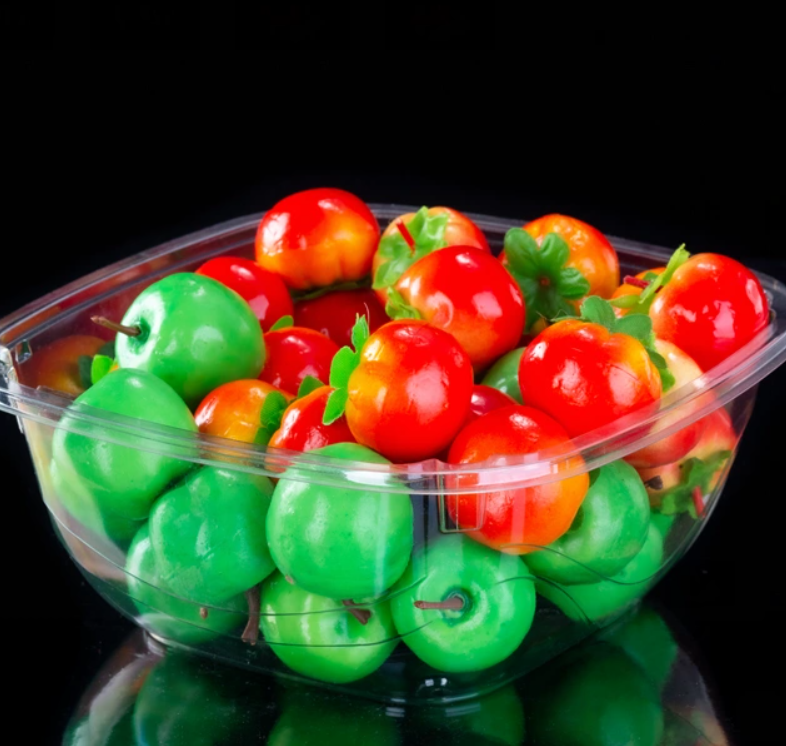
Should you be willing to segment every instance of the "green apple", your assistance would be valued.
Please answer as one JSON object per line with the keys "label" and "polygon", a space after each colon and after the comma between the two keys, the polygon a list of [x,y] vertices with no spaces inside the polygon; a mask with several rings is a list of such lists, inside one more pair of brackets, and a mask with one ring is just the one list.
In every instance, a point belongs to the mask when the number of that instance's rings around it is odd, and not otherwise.
{"label": "green apple", "polygon": [[[363,621],[344,606],[342,601],[313,594],[289,582],[279,572],[266,579],[262,589],[260,627],[266,642],[274,653],[291,669],[305,676],[331,683],[347,683],[363,678],[378,669],[390,655],[398,642],[387,602],[378,602],[364,607]],[[363,599],[354,599],[359,605]]]}
{"label": "green apple", "polygon": [[[267,535],[271,553],[277,567],[304,589],[319,595],[342,599],[374,598],[380,595],[401,577],[408,564],[414,540],[413,510],[410,496],[367,487],[352,482],[349,473],[343,485],[324,486],[315,482],[313,475],[292,466],[277,483],[267,518]],[[387,460],[367,447],[354,443],[338,443],[313,450],[308,454],[352,461],[389,464]],[[380,488],[392,483],[391,477],[380,474]]]}
{"label": "green apple", "polygon": [[608,579],[593,583],[564,586],[539,579],[537,586],[538,592],[561,608],[568,617],[577,621],[588,620],[593,623],[607,618],[624,610],[644,595],[654,583],[655,578],[663,563],[663,541],[661,533],[654,525],[650,524],[646,541],[640,551],[620,572]]}
{"label": "green apple", "polygon": [[77,398],[69,407],[53,434],[51,473],[53,484],[66,510],[92,530],[108,535],[110,539],[126,545],[141,523],[147,519],[153,502],[170,483],[193,467],[190,462],[155,452],[155,447],[145,434],[119,430],[99,419],[82,420],[83,416],[102,417],[102,412],[127,416],[196,433],[197,427],[189,410],[169,385],[148,372],[122,369],[112,372]]}
{"label": "green apple", "polygon": [[527,564],[535,575],[564,584],[593,583],[618,573],[641,549],[647,536],[650,517],[649,499],[645,486],[635,469],[624,461],[617,461],[591,472],[589,489],[569,530],[545,549],[527,555]]}
{"label": "green apple", "polygon": [[539,746],[660,746],[664,717],[659,692],[635,663],[620,648],[602,643],[594,643],[579,648],[527,677],[523,685],[526,697],[528,737]]}
{"label": "green apple", "polygon": [[283,699],[281,715],[270,733],[266,742],[267,746],[349,746],[355,744],[369,746],[397,746],[402,742],[394,718],[389,715],[384,706],[315,689],[308,691],[299,688],[295,691],[288,691]]}
{"label": "green apple", "polygon": [[160,572],[151,544],[148,524],[144,524],[130,546],[126,566],[128,593],[139,611],[139,624],[158,636],[184,644],[201,644],[244,627],[248,618],[248,604],[242,594],[231,598],[215,606],[204,606],[201,600],[178,596],[172,591],[171,579]]}
{"label": "green apple", "polygon": [[135,368],[153,373],[171,386],[191,408],[196,407],[206,395],[221,385],[236,380],[257,378],[265,364],[265,346],[259,321],[247,302],[234,291],[212,278],[192,273],[175,273],[153,283],[136,298],[122,319],[123,326],[138,330],[136,335],[119,333],[116,340],[116,358],[121,368]]}
{"label": "green apple", "polygon": [[196,599],[204,603],[220,603],[261,583],[275,568],[268,549],[265,531],[265,520],[273,490],[270,480],[263,476],[205,466],[191,473],[156,502],[150,517],[150,539],[161,574],[166,577],[173,592],[185,598]]}
{"label": "green apple", "polygon": [[[536,600],[535,588],[530,572],[520,557],[497,552],[459,534],[453,534],[418,549],[409,567],[392,591],[390,604],[396,628],[407,646],[424,662],[441,672],[468,672],[488,668],[504,660],[517,649],[527,634],[534,619]],[[427,567],[426,577],[421,577],[420,568]]]}

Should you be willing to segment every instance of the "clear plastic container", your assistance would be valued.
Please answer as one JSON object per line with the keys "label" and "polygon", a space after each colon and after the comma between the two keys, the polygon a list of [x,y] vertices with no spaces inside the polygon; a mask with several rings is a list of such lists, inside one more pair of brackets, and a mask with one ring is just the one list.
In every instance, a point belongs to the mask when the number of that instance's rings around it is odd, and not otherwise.
{"label": "clear plastic container", "polygon": [[212,662],[158,646],[138,632],[129,637],[95,677],[72,714],[62,742],[64,746],[94,746],[137,743],[212,743],[233,746],[246,743],[289,744],[300,746],[335,743],[387,745],[406,744],[545,746],[624,744],[667,746],[728,746],[728,740],[689,641],[657,611],[646,604],[604,630],[603,634],[565,653],[525,679],[469,701],[413,707],[384,704],[347,697],[296,682],[231,670]]}
{"label": "clear plastic container", "polygon": [[[86,277],[39,300],[0,322],[0,408],[17,417],[30,449],[43,496],[59,536],[84,575],[103,597],[160,641],[239,665],[395,702],[450,701],[479,695],[523,675],[618,618],[645,594],[694,541],[715,509],[754,402],[756,384],[786,358],[786,288],[771,278],[759,275],[774,313],[769,328],[720,365],[654,404],[573,441],[574,448],[499,460],[483,465],[453,466],[434,459],[406,466],[353,462],[243,444],[84,407],[71,411],[72,399],[41,385],[40,360],[67,336],[112,337],[89,321],[97,313],[117,320],[143,288],[171,272],[193,270],[209,258],[221,255],[252,256],[254,234],[260,215],[226,223],[145,252]],[[192,480],[201,473],[267,494],[281,477],[344,501],[350,523],[357,512],[350,501],[363,508],[364,533],[387,542],[394,521],[404,550],[392,560],[389,553],[367,556],[341,580],[371,590],[359,597],[310,599],[295,593],[297,578],[272,575],[261,585],[261,633],[257,639],[256,587],[230,597],[203,597],[196,593],[174,592],[151,558],[145,511],[120,515],[107,510],[106,494],[131,489],[157,499],[180,480]],[[513,521],[525,521],[527,501],[567,480],[589,472],[594,484],[608,469],[625,470],[624,459],[646,446],[677,436],[700,421],[703,438],[686,459],[645,474],[649,495],[642,515],[640,499],[632,549],[618,556],[599,532],[602,510],[592,510],[586,501],[571,529],[582,552],[558,554],[553,547],[513,545],[500,552],[483,546],[472,537],[485,524],[487,507],[500,500],[514,501]],[[612,238],[625,274],[664,264],[668,251]],[[498,252],[506,230],[522,222],[471,215]],[[68,438],[85,457],[53,468],[52,453]],[[382,225],[411,207],[371,206]],[[663,503],[662,490],[691,484],[691,471],[696,485]],[[323,547],[313,547],[305,531],[300,549],[319,560]],[[201,562],[188,569],[196,588],[206,565]]]}

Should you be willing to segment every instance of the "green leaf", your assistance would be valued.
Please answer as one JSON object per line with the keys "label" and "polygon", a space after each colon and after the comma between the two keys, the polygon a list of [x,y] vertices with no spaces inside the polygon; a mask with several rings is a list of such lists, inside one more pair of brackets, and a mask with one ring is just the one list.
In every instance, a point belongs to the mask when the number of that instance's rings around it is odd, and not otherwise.
{"label": "green leaf", "polygon": [[355,322],[351,331],[351,339],[354,350],[359,354],[369,337],[370,333],[367,316],[358,314],[357,313]]}
{"label": "green leaf", "polygon": [[78,358],[77,365],[82,388],[87,389],[92,385],[92,378],[91,371],[93,358],[87,355],[83,355]]}
{"label": "green leaf", "polygon": [[300,384],[297,394],[296,399],[301,399],[316,390],[326,385],[317,378],[308,374]]}
{"label": "green leaf", "polygon": [[419,311],[411,305],[407,304],[402,295],[391,286],[387,291],[388,297],[385,308],[386,314],[392,319],[400,319],[405,318],[420,319],[421,315]]}
{"label": "green leaf", "polygon": [[329,381],[330,386],[336,389],[346,387],[351,374],[359,362],[359,355],[348,346],[344,346],[336,354],[333,359],[331,366]]}
{"label": "green leaf", "polygon": [[664,272],[654,278],[639,296],[641,303],[645,303],[654,297],[659,288],[667,284],[676,270],[686,262],[690,258],[690,254],[686,249],[683,243],[671,256]]}
{"label": "green leaf", "polygon": [[108,374],[114,363],[113,359],[104,355],[97,355],[92,359],[90,375],[92,384],[95,384]]}
{"label": "green leaf", "polygon": [[646,346],[652,342],[653,331],[651,318],[647,315],[632,313],[618,319],[615,316],[614,331],[620,333],[626,334],[636,339]]}
{"label": "green leaf", "polygon": [[639,295],[630,294],[630,295],[621,296],[617,298],[612,299],[609,301],[612,306],[622,309],[629,309],[634,307],[639,304]]}
{"label": "green leaf", "polygon": [[611,332],[615,331],[615,327],[617,318],[609,303],[603,299],[597,296],[588,296],[580,306],[581,318],[587,321],[601,325]]}
{"label": "green leaf", "polygon": [[115,341],[111,340],[100,347],[97,353],[98,354],[104,355],[114,359],[115,357]]}
{"label": "green leaf", "polygon": [[384,289],[393,286],[411,264],[411,257],[408,255],[394,258],[383,264],[377,268],[372,286],[373,289]]}
{"label": "green leaf", "polygon": [[352,346],[343,346],[334,357],[331,365],[329,385],[335,389],[330,395],[327,402],[323,419],[323,424],[330,424],[343,414],[344,409],[348,396],[347,386],[351,375],[360,362],[362,349],[369,337],[368,321],[365,315],[358,315],[351,331]]}
{"label": "green leaf", "polygon": [[329,425],[336,421],[344,414],[345,408],[348,398],[348,392],[346,388],[341,388],[333,391],[330,395],[327,401],[323,417],[323,425]]}
{"label": "green leaf", "polygon": [[427,207],[422,207],[409,222],[404,223],[414,242],[414,246],[410,247],[401,232],[396,230],[381,239],[378,249],[380,256],[389,260],[377,268],[372,288],[377,289],[388,288],[395,284],[404,272],[418,260],[435,250],[447,246],[444,236],[449,217],[447,214],[429,215]]}
{"label": "green leaf", "polygon": [[582,275],[580,271],[574,268],[564,268],[558,275],[555,285],[556,289],[563,298],[574,300],[584,297],[590,291],[590,282]]}
{"label": "green leaf", "polygon": [[568,244],[562,237],[555,233],[549,233],[544,238],[540,247],[541,263],[541,267],[553,275],[557,275],[569,258],[570,254],[570,250]]}
{"label": "green leaf", "polygon": [[551,321],[574,313],[574,308],[568,301],[583,298],[590,289],[589,281],[576,268],[564,266],[570,256],[569,246],[562,237],[555,233],[546,234],[541,245],[525,230],[520,228],[512,228],[505,234],[504,247],[508,270],[519,286],[525,301],[526,309],[526,328],[527,332],[541,318]]}
{"label": "green leaf", "polygon": [[271,326],[269,331],[274,331],[286,328],[292,327],[294,323],[294,319],[292,315],[287,315],[280,318]]}
{"label": "green leaf", "polygon": [[255,443],[262,445],[266,445],[272,436],[280,426],[281,420],[285,411],[288,406],[288,402],[285,396],[281,392],[273,391],[267,394],[263,403],[260,414],[260,427],[255,438]]}
{"label": "green leaf", "polygon": [[704,460],[693,458],[687,460],[680,465],[681,473],[681,482],[663,493],[660,512],[666,515],[673,515],[684,512],[689,512],[693,517],[698,518],[693,500],[693,492],[698,487],[704,497],[708,491],[710,483],[717,472],[731,456],[731,451],[725,450],[716,453]]}
{"label": "green leaf", "polygon": [[536,241],[528,232],[521,228],[513,228],[507,231],[504,240],[504,252],[509,266],[513,272],[537,281],[540,268],[539,248]]}
{"label": "green leaf", "polygon": [[659,368],[659,372],[661,380],[663,393],[665,393],[671,389],[675,385],[676,381],[675,377],[667,367]]}

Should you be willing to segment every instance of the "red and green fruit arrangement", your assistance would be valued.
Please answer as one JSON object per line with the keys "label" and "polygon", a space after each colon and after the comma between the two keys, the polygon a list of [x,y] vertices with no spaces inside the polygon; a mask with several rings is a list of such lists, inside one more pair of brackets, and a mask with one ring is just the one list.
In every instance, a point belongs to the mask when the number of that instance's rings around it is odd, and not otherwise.
{"label": "red and green fruit arrangement", "polygon": [[[113,344],[85,335],[61,339],[34,355],[24,382],[76,396],[52,442],[51,477],[63,505],[88,532],[127,551],[128,588],[142,623],[163,637],[195,645],[231,633],[254,645],[260,636],[291,670],[334,684],[360,679],[380,667],[400,641],[433,669],[451,673],[480,671],[503,662],[524,642],[540,604],[554,604],[573,620],[597,622],[608,618],[640,597],[667,561],[668,532],[676,520],[699,521],[736,446],[737,434],[726,409],[697,413],[690,403],[664,412],[661,423],[687,425],[588,474],[580,447],[639,410],[656,411],[758,336],[769,325],[769,304],[756,275],[732,258],[677,250],[666,265],[622,277],[616,250],[600,231],[574,217],[552,214],[508,231],[497,255],[474,220],[449,207],[424,208],[393,220],[383,230],[364,201],[340,189],[319,188],[287,196],[260,220],[253,255],[214,257],[192,272],[173,273],[145,288],[120,318],[95,317],[98,332],[117,332]],[[228,448],[230,440],[254,445],[277,462],[269,477],[218,462],[208,466],[106,440],[97,420],[67,428],[72,413],[93,408],[203,434]],[[423,502],[396,473],[424,470],[442,465],[444,496]],[[516,484],[515,467],[538,461],[539,454],[554,466],[548,478]],[[422,539],[425,504],[440,512],[440,532]],[[317,479],[313,460],[296,458],[299,451],[330,465],[331,479]],[[372,465],[377,481],[357,478],[364,465]]]}

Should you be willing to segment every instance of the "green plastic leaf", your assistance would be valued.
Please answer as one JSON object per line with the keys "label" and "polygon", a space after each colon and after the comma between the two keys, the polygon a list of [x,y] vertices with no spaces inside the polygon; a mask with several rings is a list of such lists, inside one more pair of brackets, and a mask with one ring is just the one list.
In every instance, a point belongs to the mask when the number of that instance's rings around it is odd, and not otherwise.
{"label": "green plastic leaf", "polygon": [[639,296],[641,303],[645,303],[654,297],[659,288],[663,287],[669,282],[675,271],[690,258],[690,254],[685,248],[683,243],[671,256],[664,272],[654,278]]}
{"label": "green plastic leaf", "polygon": [[108,374],[114,363],[114,360],[108,356],[97,354],[92,360],[90,374],[91,383],[95,384]]}
{"label": "green plastic leaf", "polygon": [[286,328],[292,327],[294,323],[294,319],[292,315],[287,315],[280,318],[271,326],[269,331],[274,331]]}
{"label": "green plastic leaf", "polygon": [[[676,379],[667,366],[661,367],[657,365],[661,381],[663,394],[672,389],[676,382]],[[652,357],[651,352],[650,355]]]}
{"label": "green plastic leaf", "polygon": [[557,233],[548,233],[540,245],[525,229],[513,228],[506,233],[504,244],[505,257],[508,270],[519,286],[525,301],[526,309],[526,332],[541,318],[551,321],[573,315],[575,309],[568,301],[583,298],[590,289],[589,281],[576,268],[564,266],[570,256],[569,244]]}
{"label": "green plastic leaf", "polygon": [[107,356],[113,359],[115,358],[115,341],[111,340],[100,347],[97,353],[103,355]]}
{"label": "green plastic leaf", "polygon": [[296,398],[301,399],[316,390],[323,387],[325,384],[317,378],[308,374],[303,380],[299,386]]}
{"label": "green plastic leaf", "polygon": [[611,332],[614,332],[617,318],[609,303],[603,299],[597,296],[589,296],[582,303],[580,309],[582,319],[589,322],[598,324],[606,328]]}
{"label": "green plastic leaf", "polygon": [[411,247],[400,231],[396,230],[381,239],[378,249],[379,256],[389,260],[377,269],[372,287],[377,290],[391,287],[411,265],[434,250],[445,247],[447,243],[444,238],[449,218],[448,214],[429,215],[427,207],[422,207],[409,222],[404,224],[415,244]]}
{"label": "green plastic leaf", "polygon": [[716,453],[704,460],[693,458],[686,460],[681,466],[681,478],[680,483],[663,493],[662,499],[659,511],[665,515],[673,515],[688,511],[694,519],[698,517],[693,499],[693,492],[698,487],[704,497],[709,490],[710,482],[719,470],[731,456],[731,451],[725,450]]}
{"label": "green plastic leaf", "polygon": [[86,355],[82,355],[78,359],[77,363],[80,381],[82,388],[87,389],[92,385],[92,378],[91,374],[92,362],[92,358]]}
{"label": "green plastic leaf", "polygon": [[566,241],[559,235],[555,233],[549,233],[544,238],[540,247],[541,262],[541,266],[553,275],[557,275],[563,267],[570,255],[570,250]]}
{"label": "green plastic leaf", "polygon": [[507,263],[512,271],[525,277],[537,281],[540,268],[539,248],[534,238],[526,231],[520,228],[513,228],[507,231],[504,240],[504,250]]}
{"label": "green plastic leaf", "polygon": [[286,397],[280,392],[276,391],[272,391],[267,394],[263,403],[260,414],[260,427],[255,438],[255,443],[262,445],[266,445],[272,436],[280,426],[281,420],[288,405]]}
{"label": "green plastic leaf", "polygon": [[344,346],[336,354],[333,359],[331,366],[329,382],[330,386],[336,389],[346,387],[350,376],[359,361],[359,355],[348,346]]}
{"label": "green plastic leaf", "polygon": [[629,314],[619,319],[615,316],[614,331],[620,333],[626,334],[636,339],[646,346],[652,342],[653,328],[651,319],[648,315],[638,314]]}
{"label": "green plastic leaf", "polygon": [[329,425],[336,421],[344,414],[345,408],[348,398],[348,392],[346,388],[341,388],[333,391],[328,398],[323,417],[323,424]]}
{"label": "green plastic leaf", "polygon": [[651,361],[660,369],[668,367],[666,359],[655,350],[648,350]]}
{"label": "green plastic leaf", "polygon": [[342,347],[334,357],[331,365],[329,385],[334,388],[328,399],[323,417],[323,424],[328,425],[340,417],[343,412],[348,396],[347,386],[351,375],[360,362],[362,349],[369,337],[368,321],[365,315],[357,315],[356,320],[351,332],[352,347],[348,346]]}
{"label": "green plastic leaf", "polygon": [[369,337],[370,333],[367,316],[358,314],[357,313],[355,322],[351,331],[351,339],[354,350],[359,354]]}
{"label": "green plastic leaf", "polygon": [[590,291],[590,283],[579,270],[572,268],[564,268],[559,274],[555,283],[555,287],[558,293],[564,298],[572,300],[576,300],[585,296]]}
{"label": "green plastic leaf", "polygon": [[408,257],[401,257],[392,259],[378,267],[374,277],[372,289],[383,289],[393,286],[410,265]]}
{"label": "green plastic leaf", "polygon": [[622,309],[630,309],[639,304],[639,295],[630,294],[630,295],[621,296],[617,298],[612,299],[609,301],[612,306]]}
{"label": "green plastic leaf", "polygon": [[389,318],[394,319],[401,319],[405,318],[420,319],[421,315],[419,311],[411,305],[407,304],[403,297],[398,291],[391,287],[387,290],[388,298],[385,308],[385,311]]}

